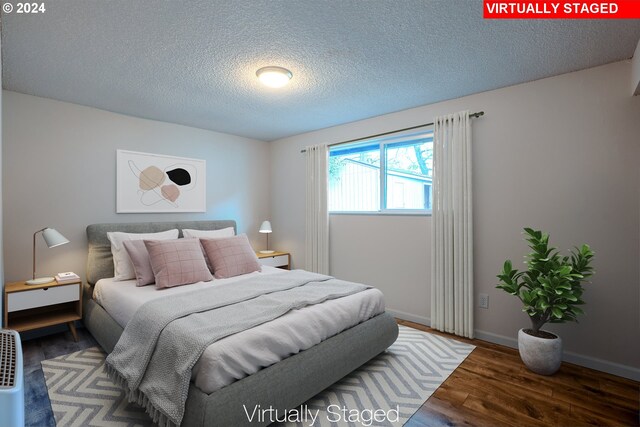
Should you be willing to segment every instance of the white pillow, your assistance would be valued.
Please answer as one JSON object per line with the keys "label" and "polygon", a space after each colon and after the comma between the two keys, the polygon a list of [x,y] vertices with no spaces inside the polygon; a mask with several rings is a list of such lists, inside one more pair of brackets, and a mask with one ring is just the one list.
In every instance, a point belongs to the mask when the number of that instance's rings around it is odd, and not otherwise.
{"label": "white pillow", "polygon": [[202,230],[186,229],[182,229],[183,235],[186,238],[199,238],[214,239],[231,237],[235,236],[234,226],[216,230]]}
{"label": "white pillow", "polygon": [[167,231],[155,233],[135,233],[113,232],[108,232],[107,236],[111,244],[111,248],[114,264],[114,280],[119,281],[127,280],[136,278],[135,271],[130,258],[122,242],[126,240],[162,240],[177,239],[179,235],[178,229],[173,229]]}

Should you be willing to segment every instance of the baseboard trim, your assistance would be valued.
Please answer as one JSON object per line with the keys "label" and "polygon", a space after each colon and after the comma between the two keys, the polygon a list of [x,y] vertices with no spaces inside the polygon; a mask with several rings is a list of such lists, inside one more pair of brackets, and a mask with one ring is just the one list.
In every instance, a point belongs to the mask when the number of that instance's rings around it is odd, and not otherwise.
{"label": "baseboard trim", "polygon": [[399,319],[413,322],[421,324],[426,326],[430,326],[430,318],[416,315],[398,310],[391,309],[387,308],[386,311],[395,317]]}
{"label": "baseboard trim", "polygon": [[474,338],[493,343],[516,349],[518,348],[517,339],[496,334],[479,330],[474,330]]}
{"label": "baseboard trim", "polygon": [[[568,351],[563,351],[563,361],[585,367],[633,380],[640,381],[640,369],[633,367],[588,356]],[[516,338],[507,337],[485,331],[475,330],[475,338],[517,349],[518,347]]]}
{"label": "baseboard trim", "polygon": [[[633,367],[571,352],[565,351],[563,354],[563,361],[618,376],[637,381],[640,381],[640,368]],[[475,338],[481,340],[497,344],[516,349],[518,348],[517,339],[489,332],[478,330],[474,330]],[[430,318],[392,309],[385,310],[398,319],[415,322],[426,326],[430,326]]]}

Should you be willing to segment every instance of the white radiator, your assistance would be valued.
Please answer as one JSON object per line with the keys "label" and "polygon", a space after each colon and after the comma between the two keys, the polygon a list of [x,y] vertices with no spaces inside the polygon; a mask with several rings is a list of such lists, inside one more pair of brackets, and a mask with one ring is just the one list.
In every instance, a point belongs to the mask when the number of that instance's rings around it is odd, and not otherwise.
{"label": "white radiator", "polygon": [[23,361],[20,337],[17,332],[9,330],[0,330],[0,427],[24,427],[24,398],[23,375]]}

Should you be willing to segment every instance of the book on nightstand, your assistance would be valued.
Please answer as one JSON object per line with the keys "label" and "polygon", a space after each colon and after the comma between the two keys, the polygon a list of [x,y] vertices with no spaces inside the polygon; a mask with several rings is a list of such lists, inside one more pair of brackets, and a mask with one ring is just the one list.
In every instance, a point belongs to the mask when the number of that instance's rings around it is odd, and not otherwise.
{"label": "book on nightstand", "polygon": [[65,273],[60,273],[56,274],[55,278],[56,282],[60,284],[65,283],[69,283],[76,282],[80,280],[80,277],[76,274],[72,272],[63,272]]}

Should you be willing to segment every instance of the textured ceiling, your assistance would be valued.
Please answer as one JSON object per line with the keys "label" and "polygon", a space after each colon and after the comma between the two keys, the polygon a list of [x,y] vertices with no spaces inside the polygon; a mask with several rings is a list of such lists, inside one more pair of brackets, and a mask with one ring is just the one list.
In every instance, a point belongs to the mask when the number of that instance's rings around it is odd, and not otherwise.
{"label": "textured ceiling", "polygon": [[[76,103],[126,114],[182,124],[266,140],[270,140],[369,117],[612,62],[631,57],[640,36],[640,20],[561,21],[483,20],[481,0],[232,0],[58,0],[45,2],[47,9],[43,15],[2,14],[3,87],[9,90]],[[289,68],[295,76],[287,87],[277,90],[260,86],[254,71],[269,64]]]}

